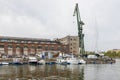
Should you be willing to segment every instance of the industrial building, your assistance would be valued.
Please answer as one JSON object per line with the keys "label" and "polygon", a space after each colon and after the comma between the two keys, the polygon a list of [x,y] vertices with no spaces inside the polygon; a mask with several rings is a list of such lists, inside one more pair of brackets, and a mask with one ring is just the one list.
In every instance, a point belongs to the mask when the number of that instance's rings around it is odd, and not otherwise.
{"label": "industrial building", "polygon": [[49,39],[44,39],[34,38],[30,38],[16,37],[0,36],[0,54],[3,55],[10,56],[14,56],[21,57],[23,55],[33,55],[43,53],[43,52],[47,54],[48,53],[56,54],[60,52],[64,53],[68,53],[69,52],[69,48],[68,50],[69,46],[67,44],[63,44],[58,41],[53,41]]}
{"label": "industrial building", "polygon": [[72,53],[78,55],[79,53],[79,37],[77,36],[68,36],[70,35],[67,36],[56,40],[59,41],[63,44],[65,45],[69,45],[69,53]]}

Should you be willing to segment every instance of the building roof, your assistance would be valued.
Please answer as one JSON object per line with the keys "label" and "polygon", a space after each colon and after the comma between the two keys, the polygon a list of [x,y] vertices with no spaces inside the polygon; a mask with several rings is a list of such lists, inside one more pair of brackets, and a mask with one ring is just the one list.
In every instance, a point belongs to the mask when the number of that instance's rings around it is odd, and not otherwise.
{"label": "building roof", "polygon": [[33,41],[52,41],[50,39],[46,39],[38,38],[32,38],[20,37],[16,37],[4,36],[0,36],[0,40],[20,40]]}

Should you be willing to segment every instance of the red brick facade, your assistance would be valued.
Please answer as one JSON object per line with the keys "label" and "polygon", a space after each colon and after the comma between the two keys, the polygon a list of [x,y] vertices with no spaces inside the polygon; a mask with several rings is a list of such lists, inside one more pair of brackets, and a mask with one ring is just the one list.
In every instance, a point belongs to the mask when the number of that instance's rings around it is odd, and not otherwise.
{"label": "red brick facade", "polygon": [[61,52],[63,53],[67,53],[69,52],[68,45],[61,44],[60,42],[56,41],[47,40],[31,38],[26,38],[10,37],[0,37],[0,52],[1,54],[10,55],[15,55],[19,56],[23,55],[38,54],[44,52],[51,52],[54,53],[52,54]]}

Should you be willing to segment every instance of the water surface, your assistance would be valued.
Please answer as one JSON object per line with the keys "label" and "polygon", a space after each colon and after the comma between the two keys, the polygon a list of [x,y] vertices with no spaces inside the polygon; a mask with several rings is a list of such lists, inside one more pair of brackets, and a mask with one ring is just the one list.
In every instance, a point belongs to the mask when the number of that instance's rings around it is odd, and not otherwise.
{"label": "water surface", "polygon": [[116,60],[118,61],[114,64],[93,64],[77,65],[66,65],[68,66],[62,65],[56,65],[58,64],[54,65],[17,65],[19,66],[13,65],[4,65],[0,66],[0,80],[120,80],[120,60]]}

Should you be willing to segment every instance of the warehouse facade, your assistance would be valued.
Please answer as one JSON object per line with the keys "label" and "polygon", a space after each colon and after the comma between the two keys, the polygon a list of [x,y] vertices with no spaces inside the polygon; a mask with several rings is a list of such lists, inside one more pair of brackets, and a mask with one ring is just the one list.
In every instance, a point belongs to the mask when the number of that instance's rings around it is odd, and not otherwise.
{"label": "warehouse facade", "polygon": [[68,53],[69,51],[69,46],[61,43],[58,41],[51,41],[50,39],[46,39],[32,38],[26,38],[16,37],[0,36],[0,54],[3,55],[12,56],[16,56],[20,57],[24,55],[34,55],[43,53],[43,52],[47,54],[47,53],[51,52],[52,54],[56,54],[60,52],[64,53]]}

